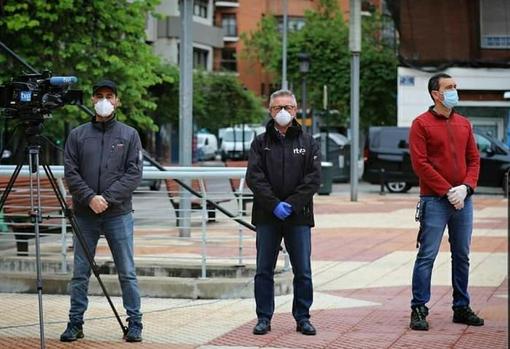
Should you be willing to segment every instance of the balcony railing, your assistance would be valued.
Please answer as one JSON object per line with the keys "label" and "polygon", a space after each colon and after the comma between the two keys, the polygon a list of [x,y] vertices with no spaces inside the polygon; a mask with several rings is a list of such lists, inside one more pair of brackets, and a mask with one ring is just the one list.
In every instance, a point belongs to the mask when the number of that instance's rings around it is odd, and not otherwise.
{"label": "balcony railing", "polygon": [[218,7],[239,7],[239,3],[238,0],[216,0],[215,2],[215,6]]}

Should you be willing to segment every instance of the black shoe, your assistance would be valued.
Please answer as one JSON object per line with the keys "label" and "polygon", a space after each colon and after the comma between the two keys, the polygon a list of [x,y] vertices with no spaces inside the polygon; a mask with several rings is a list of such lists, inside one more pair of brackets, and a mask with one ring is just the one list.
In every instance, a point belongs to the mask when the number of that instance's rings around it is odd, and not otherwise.
{"label": "black shoe", "polygon": [[462,307],[454,308],[453,322],[456,323],[460,323],[472,326],[483,326],[484,324],[484,319],[481,318],[476,315],[469,306],[465,306],[467,307]]}
{"label": "black shoe", "polygon": [[72,322],[69,322],[66,329],[62,334],[60,337],[60,341],[65,342],[71,342],[75,341],[84,337],[82,326],[81,324],[77,324]]}
{"label": "black shoe", "polygon": [[302,320],[297,324],[296,331],[300,332],[305,335],[316,335],[316,330],[313,325],[312,325],[308,319],[304,319],[306,320]]}
{"label": "black shoe", "polygon": [[428,308],[424,305],[420,305],[422,306],[417,306],[412,308],[411,319],[410,324],[410,328],[414,330],[418,330],[427,331],[429,328],[428,321],[427,323],[426,318],[428,315]]}
{"label": "black shoe", "polygon": [[253,329],[253,334],[258,335],[263,335],[272,330],[271,329],[270,321],[265,319],[259,319],[257,323]]}
{"label": "black shoe", "polygon": [[128,331],[124,339],[128,342],[141,342],[142,340],[142,332],[143,326],[141,322],[137,321],[130,321],[128,325]]}

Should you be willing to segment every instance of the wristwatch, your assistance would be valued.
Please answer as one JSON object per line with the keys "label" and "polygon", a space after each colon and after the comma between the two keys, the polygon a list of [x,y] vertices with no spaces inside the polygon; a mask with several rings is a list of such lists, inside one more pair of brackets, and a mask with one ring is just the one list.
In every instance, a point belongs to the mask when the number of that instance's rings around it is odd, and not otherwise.
{"label": "wristwatch", "polygon": [[473,188],[467,184],[464,183],[463,185],[465,185],[467,189],[467,196],[471,196],[474,192]]}

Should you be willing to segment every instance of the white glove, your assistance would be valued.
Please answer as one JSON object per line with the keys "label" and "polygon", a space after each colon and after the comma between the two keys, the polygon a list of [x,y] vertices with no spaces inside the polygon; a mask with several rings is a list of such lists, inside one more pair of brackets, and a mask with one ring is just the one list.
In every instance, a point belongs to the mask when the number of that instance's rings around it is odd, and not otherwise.
{"label": "white glove", "polygon": [[464,208],[464,201],[461,202],[461,203],[454,205],[453,205],[456,210],[460,210]]}
{"label": "white glove", "polygon": [[467,195],[467,186],[463,184],[458,186],[457,186],[450,189],[447,195],[449,202],[458,210],[464,207],[464,201]]}

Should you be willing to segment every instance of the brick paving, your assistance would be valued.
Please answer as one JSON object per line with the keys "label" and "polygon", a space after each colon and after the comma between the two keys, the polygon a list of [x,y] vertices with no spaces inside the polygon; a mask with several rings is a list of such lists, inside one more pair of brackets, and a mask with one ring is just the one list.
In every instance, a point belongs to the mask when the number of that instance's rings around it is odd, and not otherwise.
{"label": "brick paving", "polygon": [[[317,336],[304,336],[297,332],[291,313],[292,296],[281,296],[276,298],[276,312],[272,322],[272,331],[266,336],[253,336],[251,330],[256,321],[253,299],[203,300],[146,298],[142,300],[144,315],[144,343],[129,344],[129,348],[196,348],[200,349],[297,348],[393,348],[508,348],[508,271],[507,200],[496,196],[475,196],[475,229],[472,240],[470,289],[472,308],[485,319],[485,327],[471,327],[452,323],[449,250],[446,232],[435,266],[429,319],[430,329],[427,333],[409,330],[410,277],[415,253],[416,224],[413,219],[416,195],[386,195],[366,194],[355,203],[351,203],[346,195],[318,196],[316,205],[317,225],[313,232],[313,262],[315,297],[311,315],[318,332]],[[44,295],[46,348],[116,348],[125,347],[119,327],[103,297],[91,297],[85,325],[85,338],[75,343],[60,343],[57,338],[65,327],[69,301],[68,296]],[[32,294],[5,294],[0,294],[0,348],[37,348],[39,344],[37,296]],[[199,244],[195,242],[171,244],[167,241],[164,245],[137,248],[137,256],[164,254],[199,253]],[[237,227],[220,219],[215,226],[219,234],[235,234]],[[228,248],[220,244],[209,253],[219,257],[228,255]],[[246,240],[246,255],[254,254],[254,241],[252,236]],[[148,229],[139,232],[148,236],[157,236],[158,232]],[[112,297],[118,309],[122,309],[120,297]]]}

